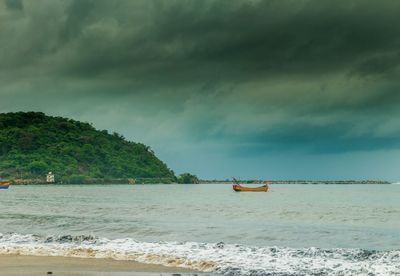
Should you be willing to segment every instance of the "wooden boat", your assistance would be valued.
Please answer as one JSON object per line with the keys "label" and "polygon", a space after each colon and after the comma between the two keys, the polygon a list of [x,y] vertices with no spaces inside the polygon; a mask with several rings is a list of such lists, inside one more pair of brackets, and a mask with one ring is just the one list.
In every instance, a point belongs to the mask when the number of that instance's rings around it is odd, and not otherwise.
{"label": "wooden boat", "polygon": [[233,186],[233,190],[237,192],[242,192],[240,191],[247,192],[267,192],[269,188],[269,181],[265,182],[265,185],[257,187],[246,187],[242,186],[238,183],[236,179],[234,179],[234,183],[235,183]]}
{"label": "wooden boat", "polygon": [[237,192],[266,192],[268,191],[268,187],[269,186],[265,185],[258,187],[246,187],[242,186],[239,184],[234,184],[233,186],[233,190]]}
{"label": "wooden boat", "polygon": [[0,181],[0,189],[8,189],[10,184],[12,183],[9,181]]}

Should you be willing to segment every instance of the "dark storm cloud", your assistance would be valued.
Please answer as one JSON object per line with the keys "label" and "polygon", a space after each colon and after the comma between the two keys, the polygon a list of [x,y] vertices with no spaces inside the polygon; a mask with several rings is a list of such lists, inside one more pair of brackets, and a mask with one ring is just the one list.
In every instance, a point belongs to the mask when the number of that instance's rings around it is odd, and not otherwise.
{"label": "dark storm cloud", "polygon": [[79,36],[87,23],[88,23],[88,19],[95,6],[94,1],[88,0],[75,0],[70,2],[70,5],[66,9],[65,13],[66,19],[63,25],[60,30],[60,37],[62,43],[66,43],[72,39],[74,39]]}
{"label": "dark storm cloud", "polygon": [[[41,109],[52,108],[65,110],[64,114],[88,114],[85,118],[96,120],[105,128],[118,126],[124,131],[132,131],[132,137],[138,135],[156,145],[166,139],[177,144],[194,145],[201,143],[224,146],[243,156],[250,153],[262,156],[269,152],[298,150],[308,153],[328,154],[337,152],[370,151],[400,148],[396,138],[400,132],[399,110],[400,92],[400,1],[388,0],[379,1],[261,0],[148,1],[54,0],[20,1],[5,0],[4,8],[0,6],[0,19],[8,24],[0,24],[0,80],[2,87],[0,93],[3,100],[20,101],[23,109],[30,109],[33,102]],[[109,115],[99,118],[99,111]],[[136,133],[132,129],[142,129]]]}
{"label": "dark storm cloud", "polygon": [[391,55],[397,58],[397,62],[390,61],[389,66],[398,65],[400,28],[395,25],[399,25],[400,3],[392,2],[390,8],[380,3],[367,5],[363,2],[351,5],[346,1],[331,3],[323,1],[263,1],[249,4],[245,2],[218,1],[201,3],[185,2],[177,2],[163,7],[157,6],[152,23],[135,37],[130,37],[135,43],[118,43],[128,48],[116,51],[104,56],[105,65],[93,69],[101,71],[126,64],[134,73],[136,66],[131,66],[138,61],[139,65],[150,62],[150,72],[163,72],[171,77],[178,72],[191,80],[198,77],[213,77],[217,74],[222,78],[238,77],[245,80],[280,74],[299,74],[303,75],[330,72],[336,70],[357,70],[357,67],[370,67],[369,72],[374,73],[374,66],[368,66],[373,59],[379,59],[383,64],[386,56]]}
{"label": "dark storm cloud", "polygon": [[5,0],[5,4],[8,9],[13,10],[23,10],[23,5],[22,0]]}
{"label": "dark storm cloud", "polygon": [[235,156],[246,156],[248,157],[280,152],[293,151],[298,151],[308,154],[333,154],[358,151],[392,150],[400,147],[399,132],[395,134],[383,137],[379,137],[370,135],[349,135],[349,130],[355,125],[344,122],[338,122],[333,124],[323,126],[305,125],[307,124],[297,125],[295,124],[283,125],[279,128],[270,130],[256,134],[240,136],[238,141],[236,141],[238,145],[232,154]]}
{"label": "dark storm cloud", "polygon": [[[234,77],[246,80],[291,74],[311,76],[327,72],[346,71],[372,74],[395,68],[399,66],[400,26],[400,2],[396,1],[229,1],[133,1],[83,1],[67,1],[59,20],[54,20],[49,36],[59,37],[57,44],[46,52],[38,45],[42,56],[53,56],[60,70],[73,74],[91,77],[103,74],[111,74],[116,78],[129,78],[138,77],[145,80],[157,78],[166,81],[191,81],[201,78],[207,78],[229,80]],[[46,4],[42,3],[43,13],[33,15],[33,24],[39,16],[46,17]]]}
{"label": "dark storm cloud", "polygon": [[246,77],[253,75],[268,77],[265,73],[274,75],[284,73],[312,74],[335,70],[348,70],[353,66],[367,62],[372,58],[378,58],[382,55],[398,54],[400,42],[399,38],[400,30],[399,26],[400,2],[389,1],[372,3],[363,1],[350,2],[346,1],[272,1],[246,2],[218,1],[210,5],[198,4],[189,8],[176,5],[169,6],[158,19],[158,23],[153,30],[160,45],[177,41],[181,43],[181,48],[175,53],[187,60],[224,66],[229,71],[235,70]]}
{"label": "dark storm cloud", "polygon": [[[253,117],[252,119],[264,123],[260,123],[249,131],[245,128],[238,132],[232,127],[219,129],[214,132],[203,133],[197,132],[193,126],[193,133],[197,133],[199,137],[212,134],[210,139],[220,139],[231,142],[235,148],[232,152],[233,156],[244,156],[248,157],[286,152],[298,151],[307,154],[332,154],[358,151],[391,150],[400,148],[400,124],[398,120],[400,96],[400,85],[393,87],[382,87],[379,93],[365,93],[365,97],[357,101],[345,101],[330,103],[314,102],[308,106],[304,103],[299,106],[286,107],[291,111],[285,111],[287,117],[279,119],[271,124],[267,115],[260,119]],[[210,125],[215,121],[208,121],[209,125],[207,129],[212,130],[214,126]],[[251,119],[246,121],[251,124]]]}

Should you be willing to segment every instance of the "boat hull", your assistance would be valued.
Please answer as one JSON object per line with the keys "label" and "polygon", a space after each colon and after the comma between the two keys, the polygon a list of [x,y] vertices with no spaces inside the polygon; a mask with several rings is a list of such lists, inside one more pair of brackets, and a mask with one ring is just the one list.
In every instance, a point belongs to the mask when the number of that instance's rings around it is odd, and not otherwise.
{"label": "boat hull", "polygon": [[0,182],[0,189],[8,189],[10,184],[12,183],[8,182]]}
{"label": "boat hull", "polygon": [[254,187],[255,188],[249,187],[244,187],[240,185],[236,184],[234,185],[233,186],[233,190],[237,192],[267,192],[268,190],[268,186]]}

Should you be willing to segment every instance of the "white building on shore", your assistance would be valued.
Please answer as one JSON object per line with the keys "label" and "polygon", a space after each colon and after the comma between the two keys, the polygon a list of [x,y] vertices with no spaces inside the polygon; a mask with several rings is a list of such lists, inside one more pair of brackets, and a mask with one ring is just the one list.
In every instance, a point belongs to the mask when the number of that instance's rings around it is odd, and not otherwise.
{"label": "white building on shore", "polygon": [[46,182],[49,183],[54,183],[55,181],[55,177],[53,173],[52,172],[48,172],[48,174],[46,176]]}

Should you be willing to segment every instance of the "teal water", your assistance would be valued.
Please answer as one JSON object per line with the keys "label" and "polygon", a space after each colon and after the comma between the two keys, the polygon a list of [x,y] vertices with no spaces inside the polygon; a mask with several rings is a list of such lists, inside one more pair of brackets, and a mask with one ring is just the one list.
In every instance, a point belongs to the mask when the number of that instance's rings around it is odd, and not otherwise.
{"label": "teal water", "polygon": [[[234,193],[229,185],[202,184],[198,185],[110,185],[14,186],[0,192],[0,250],[12,252],[17,247],[21,250],[34,244],[42,246],[67,243],[71,246],[86,246],[88,242],[97,245],[101,243],[110,247],[114,253],[119,250],[129,254],[147,247],[160,255],[182,253],[186,259],[211,261],[218,260],[216,266],[207,269],[227,274],[232,273],[245,274],[252,270],[265,273],[273,272],[290,273],[289,264],[283,264],[280,272],[275,259],[274,270],[264,262],[266,257],[273,259],[271,247],[285,255],[301,249],[303,255],[310,250],[317,250],[316,256],[326,255],[327,250],[342,250],[334,253],[336,262],[341,255],[356,254],[388,254],[400,261],[400,185],[273,185],[268,193]],[[241,254],[239,249],[260,258],[259,263],[244,267],[234,267],[234,254]],[[400,267],[389,261],[385,263],[385,271],[381,266],[373,268],[376,263],[362,259],[373,273],[400,273]],[[344,263],[339,260],[339,270],[345,268]],[[319,269],[319,261],[309,269]],[[297,257],[297,261],[301,263],[304,257]],[[352,262],[360,262],[356,257]],[[242,258],[251,257],[243,254]]]}

